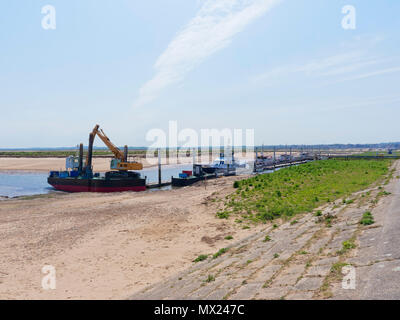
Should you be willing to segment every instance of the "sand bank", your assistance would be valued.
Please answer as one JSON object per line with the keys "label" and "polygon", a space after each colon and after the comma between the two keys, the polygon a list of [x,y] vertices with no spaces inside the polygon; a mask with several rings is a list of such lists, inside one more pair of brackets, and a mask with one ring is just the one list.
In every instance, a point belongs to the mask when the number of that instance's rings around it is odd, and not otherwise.
{"label": "sand bank", "polygon": [[[19,171],[42,172],[47,172],[53,170],[65,170],[65,158],[0,158],[0,171]],[[95,171],[102,172],[106,171],[110,169],[110,162],[111,158],[93,158],[93,167]],[[193,157],[181,157],[178,159],[173,159],[161,158],[162,164],[193,164]],[[144,168],[156,166],[158,162],[158,158],[149,158],[145,159],[136,159],[143,163]],[[210,163],[215,158],[219,156],[217,155],[212,156],[204,155],[201,157],[196,157],[196,163]],[[236,154],[235,157],[240,160],[252,161],[255,155],[252,151],[246,155],[244,154]],[[265,152],[264,155],[272,156],[273,152]],[[283,154],[283,152],[277,152],[276,156]]]}
{"label": "sand bank", "polygon": [[[211,254],[254,232],[258,229],[243,230],[240,225],[215,218],[216,206],[208,197],[215,192],[222,195],[233,190],[232,185],[235,176],[211,181],[195,186],[167,191],[140,193],[96,194],[59,194],[47,195],[27,200],[16,199],[0,201],[0,226],[1,232],[0,251],[2,255],[0,262],[0,299],[113,299],[124,298],[138,290],[163,279],[193,264],[192,260],[201,254]],[[43,275],[41,271],[44,265],[53,265],[56,269],[56,290],[42,290],[41,283]],[[223,238],[231,234],[235,239],[230,241]]]}
{"label": "sand bank", "polygon": [[[47,172],[53,170],[65,170],[65,158],[0,158],[0,171],[18,171],[43,172]],[[93,158],[93,167],[95,171],[103,172],[110,170],[110,162],[111,158]],[[146,159],[141,160],[145,169],[154,166],[158,163],[156,159],[151,159],[150,161],[146,161]],[[192,158],[185,158],[179,162],[186,164],[192,162]],[[162,163],[167,163],[164,158]]]}

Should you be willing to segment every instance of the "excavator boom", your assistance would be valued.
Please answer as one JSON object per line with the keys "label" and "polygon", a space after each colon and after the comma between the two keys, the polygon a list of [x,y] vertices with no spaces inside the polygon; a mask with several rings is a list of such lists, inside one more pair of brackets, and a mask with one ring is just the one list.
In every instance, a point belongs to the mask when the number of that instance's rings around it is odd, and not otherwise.
{"label": "excavator boom", "polygon": [[125,159],[124,154],[119,148],[115,146],[105,134],[102,129],[101,131],[97,131],[97,134],[103,142],[113,153],[116,158],[122,161]]}
{"label": "excavator boom", "polygon": [[[96,125],[90,135],[91,139],[90,140],[91,146],[89,146],[89,149],[92,149],[95,136],[98,135],[103,142],[115,156],[115,158],[112,162],[111,169],[124,170],[142,170],[144,166],[140,163],[136,162],[128,162],[127,159],[128,152],[127,151],[127,147],[125,147],[126,153],[122,152],[118,147],[114,145],[111,141],[106,135],[102,129],[99,130],[99,125]],[[89,152],[85,163],[92,163],[89,160]]]}

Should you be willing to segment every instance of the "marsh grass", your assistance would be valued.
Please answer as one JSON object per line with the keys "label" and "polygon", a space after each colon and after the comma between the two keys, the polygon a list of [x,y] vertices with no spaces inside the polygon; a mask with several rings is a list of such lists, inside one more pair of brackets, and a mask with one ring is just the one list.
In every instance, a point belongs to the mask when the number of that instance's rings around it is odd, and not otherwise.
{"label": "marsh grass", "polygon": [[[70,150],[55,150],[33,151],[0,151],[0,157],[14,157],[33,158],[37,158],[60,157],[65,157],[77,154],[77,150],[74,149]],[[106,156],[110,157],[114,154],[108,150],[93,150],[93,155],[94,157],[98,156],[103,157],[101,156]],[[129,156],[140,155],[145,155],[147,150],[145,149],[140,149],[136,150],[129,150]]]}
{"label": "marsh grass", "polygon": [[388,175],[391,160],[357,160],[324,160],[291,167],[236,182],[236,192],[226,196],[223,210],[217,213],[218,217],[227,219],[232,215],[240,215],[240,221],[247,221],[256,223],[269,221],[279,218],[290,218],[299,213],[311,212],[317,207],[340,198],[345,199],[354,192],[365,189],[374,182]]}

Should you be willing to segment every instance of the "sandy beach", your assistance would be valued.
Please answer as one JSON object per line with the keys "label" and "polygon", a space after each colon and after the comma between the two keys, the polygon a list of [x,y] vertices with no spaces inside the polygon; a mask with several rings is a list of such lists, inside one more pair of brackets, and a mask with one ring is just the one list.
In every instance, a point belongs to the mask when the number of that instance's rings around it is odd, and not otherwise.
{"label": "sandy beach", "polygon": [[[6,200],[0,203],[0,250],[2,254],[0,265],[0,299],[121,299],[149,285],[160,281],[175,273],[192,265],[195,258],[201,254],[211,254],[235,241],[239,240],[256,231],[260,227],[243,230],[238,224],[230,223],[215,217],[215,204],[208,198],[215,192],[221,195],[232,191],[232,184],[235,176],[216,180],[190,187],[166,191],[140,193],[96,194],[56,194],[40,196],[25,200],[19,199]],[[56,268],[57,290],[42,290],[41,283],[43,275],[41,271],[44,265],[51,265]],[[226,235],[233,235],[234,241],[223,240]]]}
{"label": "sandy beach", "polygon": [[[263,224],[244,230],[240,224],[216,218],[217,202],[211,201],[212,197],[222,198],[233,191],[233,182],[245,176],[221,178],[178,189],[138,193],[92,194],[85,193],[77,194],[58,193],[14,199],[7,199],[0,202],[0,249],[2,253],[0,264],[0,299],[123,299],[153,284],[158,283],[177,273],[193,266],[193,261],[199,254],[212,254],[263,229]],[[59,170],[64,166],[64,159],[56,158],[0,158],[0,170],[46,171]],[[42,268],[47,265],[55,266],[57,285],[56,290],[43,290],[41,283],[43,277]],[[94,161],[95,171],[108,170],[109,159],[97,157]],[[227,235],[233,236],[233,240],[224,240]],[[193,159],[187,158],[189,164]]]}
{"label": "sandy beach", "polygon": [[[392,179],[388,185],[383,185],[389,196],[379,198],[380,186],[353,194],[354,203],[346,206],[341,199],[319,208],[325,213],[336,216],[332,227],[314,221],[316,217],[311,213],[300,215],[296,224],[286,221],[277,221],[279,227],[274,229],[272,224],[260,224],[247,229],[232,220],[217,219],[219,200],[234,191],[233,182],[241,177],[219,178],[188,187],[162,191],[150,191],[139,193],[90,194],[86,193],[75,194],[57,193],[11,199],[0,200],[0,251],[2,255],[0,262],[0,299],[140,299],[163,298],[170,296],[169,286],[175,286],[175,297],[200,299],[213,297],[220,299],[230,292],[233,299],[278,299],[283,296],[292,299],[320,299],[323,281],[338,258],[337,253],[345,240],[355,236],[360,247],[347,257],[361,263],[357,266],[364,267],[366,260],[375,273],[376,255],[386,262],[389,256],[397,252],[399,238],[397,234],[398,179]],[[375,238],[374,233],[392,227],[391,247],[373,254],[368,251],[371,245],[362,243]],[[56,288],[52,290],[42,289],[43,266],[53,266],[56,272]],[[211,255],[225,247],[231,247],[230,251],[214,264],[208,262],[197,265],[192,261],[202,254]],[[370,228],[362,228],[359,221],[364,212],[372,209],[378,223]],[[208,274],[221,272],[226,273],[205,290],[202,285]],[[398,260],[397,254],[391,261],[395,265],[386,272],[388,279],[380,289],[390,286]],[[262,286],[272,269],[277,272],[272,287],[267,290]],[[390,242],[382,235],[376,245],[380,248]],[[341,297],[344,293],[331,284],[334,297]],[[188,297],[184,288],[198,285]],[[394,176],[400,175],[400,163],[396,162]],[[387,297],[397,297],[399,291],[394,288]],[[254,275],[259,272],[262,282],[254,282]],[[274,241],[263,241],[268,232]],[[212,286],[227,286],[214,292]],[[313,261],[313,267],[307,268],[307,261]],[[364,293],[357,290],[353,298]],[[279,260],[273,257],[279,250]],[[226,240],[226,236],[232,236],[233,240]],[[327,266],[322,268],[320,264],[327,262]],[[369,233],[367,241],[363,234]],[[374,291],[364,296],[369,297]],[[378,202],[371,201],[377,197]],[[183,286],[182,292],[177,289]]]}

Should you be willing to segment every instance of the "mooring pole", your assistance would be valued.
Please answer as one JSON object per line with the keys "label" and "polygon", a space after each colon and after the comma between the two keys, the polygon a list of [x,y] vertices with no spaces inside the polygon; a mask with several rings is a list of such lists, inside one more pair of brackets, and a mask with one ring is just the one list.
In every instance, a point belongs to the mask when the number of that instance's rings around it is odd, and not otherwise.
{"label": "mooring pole", "polygon": [[124,147],[124,162],[127,162],[128,160],[128,147],[126,144]]}
{"label": "mooring pole", "polygon": [[255,173],[257,169],[258,157],[258,149],[259,148],[255,147],[255,155],[254,164],[254,168],[253,169]]}
{"label": "mooring pole", "polygon": [[158,152],[158,183],[161,188],[161,150],[159,147]]}
{"label": "mooring pole", "polygon": [[79,169],[79,175],[83,174],[82,173],[83,167],[83,144],[81,143],[79,147],[79,166],[78,171]]}
{"label": "mooring pole", "polygon": [[193,153],[193,173],[194,175],[196,160],[196,150],[194,147],[192,151]]}

